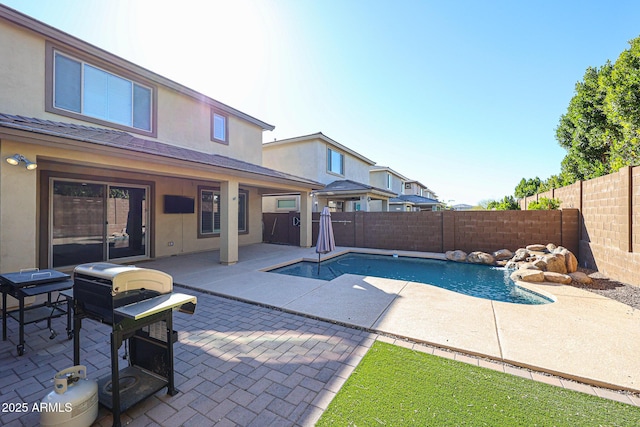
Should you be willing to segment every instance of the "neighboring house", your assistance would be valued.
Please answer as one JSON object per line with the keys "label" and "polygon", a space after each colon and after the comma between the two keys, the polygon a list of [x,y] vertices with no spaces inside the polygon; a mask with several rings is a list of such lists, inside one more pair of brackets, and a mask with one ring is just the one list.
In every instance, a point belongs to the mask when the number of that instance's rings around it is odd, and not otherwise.
{"label": "neighboring house", "polygon": [[262,167],[262,134],[273,126],[0,4],[0,156],[0,271],[7,272],[34,267],[71,269],[75,264],[100,261],[127,262],[219,249],[222,264],[238,262],[238,246],[262,242],[262,194],[266,192],[302,195],[301,246],[311,246],[311,192],[323,187],[320,182]]}
{"label": "neighboring house", "polygon": [[457,204],[452,206],[452,209],[458,211],[471,210],[475,207],[474,206],[466,204]]}
{"label": "neighboring house", "polygon": [[414,180],[409,180],[404,182],[404,194],[401,194],[389,201],[390,211],[433,211],[442,210],[445,208],[445,204],[439,201],[436,194],[427,187],[419,182]]}
{"label": "neighboring house", "polygon": [[[320,212],[325,205],[335,212],[370,211],[372,205],[379,204],[381,210],[387,211],[389,197],[394,197],[397,193],[370,184],[370,167],[376,163],[343,145],[320,133],[263,143],[263,166],[278,170],[325,184],[324,188],[313,192],[313,212]],[[299,210],[300,197],[294,194],[286,195],[265,194],[263,201],[263,212],[286,212]]]}
{"label": "neighboring house", "polygon": [[[372,166],[370,169],[370,181],[371,185],[391,191],[397,196],[404,194],[404,190],[405,182],[409,181],[409,179],[390,168],[386,166]],[[382,208],[381,204],[374,204],[372,201],[372,211],[381,211]],[[390,205],[388,209],[384,210],[395,210],[395,206]],[[389,199],[394,200],[395,198]]]}

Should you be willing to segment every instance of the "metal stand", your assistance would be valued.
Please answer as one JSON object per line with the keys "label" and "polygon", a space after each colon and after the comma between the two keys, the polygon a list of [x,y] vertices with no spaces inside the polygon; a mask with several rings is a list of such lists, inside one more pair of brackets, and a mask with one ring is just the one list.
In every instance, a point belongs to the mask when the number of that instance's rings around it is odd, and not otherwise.
{"label": "metal stand", "polygon": [[[125,318],[113,325],[113,331],[110,338],[111,348],[111,376],[98,380],[99,403],[111,410],[113,415],[113,427],[121,427],[120,417],[121,413],[167,386],[167,394],[174,396],[179,392],[174,384],[173,347],[173,334],[172,309],[168,309],[135,321]],[[136,361],[131,358],[129,367],[120,370],[118,352],[125,339],[135,339],[136,332],[157,322],[164,322],[166,326],[166,339],[165,352],[167,367],[164,376],[137,366]],[[91,315],[86,315],[76,308],[74,318],[74,365],[80,364],[80,332],[82,325],[82,318],[86,317],[91,319]],[[121,387],[121,378],[134,378],[134,381]]]}
{"label": "metal stand", "polygon": [[[52,319],[67,314],[67,336],[70,340],[72,336],[70,327],[71,319],[71,315],[70,308],[71,304],[70,299],[61,293],[56,302],[52,301],[52,292],[59,292],[70,289],[73,285],[73,281],[69,280],[34,285],[30,286],[21,286],[5,281],[1,284],[0,288],[2,295],[3,342],[7,340],[7,320],[9,316],[19,323],[19,343],[17,346],[17,352],[19,356],[23,355],[25,346],[24,331],[24,325],[32,323],[47,320],[47,326],[51,334],[51,339],[55,338],[55,333],[52,329]],[[33,297],[47,293],[47,301],[40,304],[25,307],[24,299],[28,297]],[[7,309],[7,294],[18,300],[19,304],[18,309],[9,311]],[[66,303],[66,310],[60,306]],[[65,300],[60,300],[61,295]]]}

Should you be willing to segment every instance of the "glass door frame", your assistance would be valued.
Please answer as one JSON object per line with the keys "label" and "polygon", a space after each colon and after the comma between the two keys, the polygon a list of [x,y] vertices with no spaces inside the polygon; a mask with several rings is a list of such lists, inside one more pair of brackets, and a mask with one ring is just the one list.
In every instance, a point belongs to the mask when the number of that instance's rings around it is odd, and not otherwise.
{"label": "glass door frame", "polygon": [[[86,179],[68,178],[56,176],[49,176],[48,237],[47,236],[48,253],[48,264],[49,268],[53,268],[53,246],[54,226],[53,222],[54,218],[54,194],[55,182],[85,183],[104,186],[103,205],[104,206],[102,223],[103,221],[102,235],[103,243],[103,259],[95,262],[124,261],[129,262],[139,260],[145,260],[150,258],[150,235],[151,205],[150,201],[151,193],[151,185],[131,183],[124,181],[110,182],[93,179]],[[146,211],[143,220],[143,224],[145,224],[145,232],[143,238],[143,242],[145,250],[145,254],[128,257],[111,258],[109,251],[108,220],[107,213],[110,189],[113,187],[126,187],[139,189],[143,189],[145,193],[146,207]],[[70,266],[58,266],[55,268],[62,268]]]}

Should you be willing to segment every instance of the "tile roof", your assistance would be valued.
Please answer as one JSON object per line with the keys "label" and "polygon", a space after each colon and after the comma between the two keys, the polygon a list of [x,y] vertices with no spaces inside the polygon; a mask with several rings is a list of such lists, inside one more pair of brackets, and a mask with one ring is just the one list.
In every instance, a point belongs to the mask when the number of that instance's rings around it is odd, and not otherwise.
{"label": "tile roof", "polygon": [[396,194],[388,190],[376,187],[350,180],[337,180],[328,184],[321,190],[316,193],[335,192],[370,192],[372,191],[381,193],[385,193],[390,196],[395,195]]}
{"label": "tile roof", "polygon": [[93,144],[117,148],[169,158],[203,164],[215,167],[280,179],[295,181],[316,188],[323,188],[322,184],[311,180],[271,169],[262,166],[221,155],[205,153],[198,151],[161,142],[140,138],[123,131],[89,126],[71,123],[58,122],[23,116],[0,113],[0,127],[13,129],[45,135],[66,138]]}
{"label": "tile roof", "polygon": [[407,202],[418,205],[423,205],[442,204],[437,200],[416,195],[400,195],[400,196],[393,198],[388,201],[391,203],[405,203]]}

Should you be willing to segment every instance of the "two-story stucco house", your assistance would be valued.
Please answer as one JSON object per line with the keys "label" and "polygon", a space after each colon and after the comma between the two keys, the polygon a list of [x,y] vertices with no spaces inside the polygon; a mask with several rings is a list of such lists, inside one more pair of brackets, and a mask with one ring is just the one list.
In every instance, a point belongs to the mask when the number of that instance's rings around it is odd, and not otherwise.
{"label": "two-story stucco house", "polygon": [[[333,211],[343,212],[358,211],[369,211],[378,204],[377,210],[387,211],[388,200],[397,194],[393,191],[370,184],[370,168],[376,163],[321,133],[263,143],[263,164],[268,167],[325,184],[324,188],[313,192],[313,212],[321,211],[325,205]],[[278,195],[266,194],[263,203],[264,212],[283,212],[299,210],[299,198],[296,194],[286,195]]]}
{"label": "two-story stucco house", "polygon": [[[370,169],[370,181],[371,185],[389,190],[397,196],[389,200],[389,205],[387,210],[391,211],[396,210],[394,205],[391,202],[404,193],[405,182],[409,181],[408,178],[387,166],[372,166]],[[381,204],[372,202],[372,211],[381,211],[382,207]]]}
{"label": "two-story stucco house", "polygon": [[262,242],[262,193],[297,194],[301,202],[301,246],[311,246],[311,192],[324,187],[319,182],[262,167],[262,134],[273,126],[7,7],[0,5],[0,176],[0,271],[8,272],[30,267],[69,268],[80,263],[102,261],[125,262],[219,249],[222,264],[238,262],[238,246]]}
{"label": "two-story stucco house", "polygon": [[390,211],[435,211],[444,209],[445,205],[437,199],[437,195],[425,185],[415,180],[408,180],[403,183],[403,192],[389,201]]}

